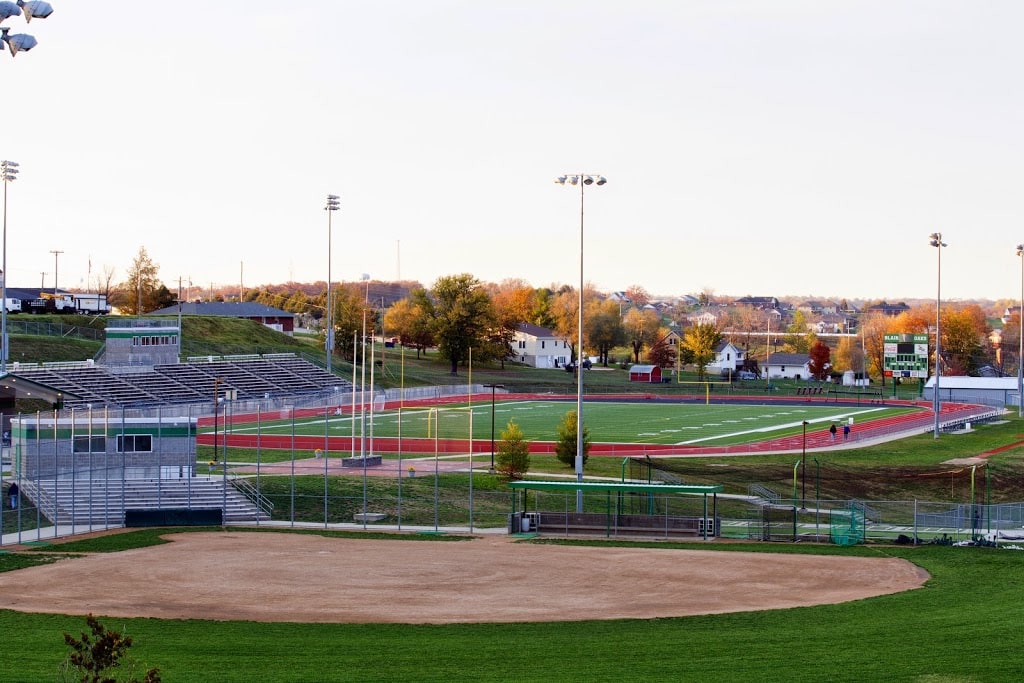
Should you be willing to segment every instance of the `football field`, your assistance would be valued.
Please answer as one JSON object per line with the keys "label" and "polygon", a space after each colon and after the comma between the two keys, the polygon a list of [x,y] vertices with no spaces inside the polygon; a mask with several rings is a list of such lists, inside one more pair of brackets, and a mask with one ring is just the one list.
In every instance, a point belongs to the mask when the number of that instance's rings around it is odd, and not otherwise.
{"label": "football field", "polygon": [[[903,406],[824,404],[792,405],[674,403],[645,401],[635,402],[602,400],[584,403],[584,422],[592,442],[608,443],[711,446],[744,444],[801,434],[806,420],[808,433],[827,431],[831,425],[857,424],[915,412],[914,408]],[[447,404],[441,407],[419,407],[350,414],[342,411],[326,416],[288,420],[262,420],[259,425],[237,424],[229,428],[232,435],[254,434],[258,431],[264,436],[319,436],[342,437],[367,433],[384,438],[490,440],[492,424],[492,405],[488,401],[471,404]],[[576,402],[568,400],[520,400],[495,402],[493,417],[495,439],[513,419],[521,428],[526,439],[532,441],[555,441],[558,436],[558,427],[565,414],[576,409]]]}

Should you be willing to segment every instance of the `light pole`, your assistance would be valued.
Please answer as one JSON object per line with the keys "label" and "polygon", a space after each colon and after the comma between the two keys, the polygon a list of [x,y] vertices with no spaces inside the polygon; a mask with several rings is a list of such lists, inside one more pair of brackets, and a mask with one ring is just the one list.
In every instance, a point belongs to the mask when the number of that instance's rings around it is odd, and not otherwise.
{"label": "light pole", "polygon": [[2,265],[0,265],[0,297],[2,303],[0,310],[0,345],[0,375],[6,375],[9,352],[7,326],[7,308],[6,283],[8,271],[6,261],[7,227],[7,184],[14,180],[19,172],[19,163],[3,159],[0,163],[0,179],[2,179],[4,190],[3,223],[2,250]]}
{"label": "light pole", "polygon": [[806,420],[802,422],[802,456],[801,460],[802,468],[801,474],[802,484],[802,490],[801,494],[802,502],[801,510],[806,510],[806,433],[808,422]]}
{"label": "light pole", "polygon": [[362,279],[365,283],[365,291],[362,321],[361,356],[360,411],[361,458],[363,458],[364,468],[366,463],[366,399],[365,395],[366,385],[365,379],[366,369],[366,321],[368,302],[368,289],[370,276],[364,272]]}
{"label": "light pole", "polygon": [[936,316],[935,368],[935,381],[933,401],[934,421],[934,438],[939,439],[941,402],[940,395],[941,361],[941,329],[940,325],[941,287],[941,250],[948,245],[942,241],[942,235],[939,231],[929,236],[931,246],[937,248],[937,283]]}
{"label": "light pole", "polygon": [[334,345],[333,311],[332,307],[331,290],[332,231],[332,213],[340,208],[340,196],[328,193],[324,209],[327,213],[328,219],[328,242],[327,265],[326,320],[325,348],[326,352],[326,368],[328,372],[332,372],[332,357]]}
{"label": "light pole", "polygon": [[225,381],[221,378],[214,378],[214,385],[214,446],[213,461],[218,462],[218,427],[219,405],[219,385]]}
{"label": "light pole", "polygon": [[[580,277],[578,297],[578,348],[576,362],[577,384],[577,417],[575,470],[577,482],[583,482],[584,433],[583,412],[583,374],[582,370],[584,317],[583,313],[584,295],[584,187],[594,184],[600,186],[606,184],[607,180],[604,176],[587,174],[571,175],[566,174],[556,178],[555,183],[563,186],[567,184],[580,187],[580,228],[579,265]],[[583,498],[582,489],[577,489],[577,512],[583,512]]]}
{"label": "light pole", "polygon": [[1024,363],[1024,244],[1018,244],[1016,248],[1016,255],[1021,258],[1021,305],[1019,315],[1020,331],[1017,380],[1018,378],[1018,417],[1024,417],[1024,371],[1022,371],[1022,363]]}
{"label": "light pole", "polygon": [[504,385],[500,384],[484,384],[484,388],[492,388],[491,414],[491,456],[490,473],[494,474],[495,470],[495,392],[497,388],[504,388]]}

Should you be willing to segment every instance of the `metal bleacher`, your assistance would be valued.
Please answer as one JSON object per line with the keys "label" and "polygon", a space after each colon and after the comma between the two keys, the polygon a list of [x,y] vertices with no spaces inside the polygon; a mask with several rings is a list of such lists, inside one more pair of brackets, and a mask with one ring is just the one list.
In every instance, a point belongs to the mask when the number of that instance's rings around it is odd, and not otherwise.
{"label": "metal bleacher", "polygon": [[309,394],[341,387],[350,387],[350,382],[294,354],[269,354],[265,355],[190,358],[186,363],[157,365],[151,368],[132,368],[130,372],[91,363],[20,364],[13,374],[66,393],[65,407],[112,406],[120,407],[188,403],[206,399],[211,396],[216,382],[221,390],[233,390],[239,400]]}

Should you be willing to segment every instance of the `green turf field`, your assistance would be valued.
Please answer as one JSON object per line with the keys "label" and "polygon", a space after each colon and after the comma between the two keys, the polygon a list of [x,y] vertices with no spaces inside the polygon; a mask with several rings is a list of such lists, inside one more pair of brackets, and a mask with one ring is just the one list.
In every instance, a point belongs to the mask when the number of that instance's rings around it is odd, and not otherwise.
{"label": "green turf field", "polygon": [[[584,422],[593,441],[610,443],[655,444],[729,445],[749,443],[802,433],[802,421],[809,421],[808,432],[827,430],[831,422],[846,423],[852,416],[854,424],[911,412],[913,408],[897,407],[834,405],[770,405],[609,402],[593,402],[584,404]],[[411,408],[367,414],[365,429],[372,422],[373,435],[382,437],[424,438],[468,439],[471,412],[473,440],[489,440],[491,435],[491,403],[485,402],[471,405],[447,405],[439,409]],[[565,413],[576,409],[575,401],[524,401],[496,402],[494,420],[497,436],[513,418],[521,427],[528,440],[551,441],[557,439],[557,428]],[[326,420],[322,417],[298,421],[264,421],[260,424],[237,424],[229,429],[234,434],[291,435],[325,435],[342,437],[360,433],[364,418],[357,414],[354,421],[350,415],[334,415]]]}

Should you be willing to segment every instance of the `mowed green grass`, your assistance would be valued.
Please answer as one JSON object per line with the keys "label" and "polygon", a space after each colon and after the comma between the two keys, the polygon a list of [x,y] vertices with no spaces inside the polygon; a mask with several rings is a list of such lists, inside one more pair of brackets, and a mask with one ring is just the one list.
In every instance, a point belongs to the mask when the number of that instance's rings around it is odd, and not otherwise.
{"label": "mowed green grass", "polygon": [[[841,604],[769,611],[646,620],[572,621],[545,623],[439,625],[254,623],[100,617],[104,624],[133,637],[132,656],[146,666],[159,666],[165,681],[618,681],[926,681],[933,682],[1016,681],[1021,679],[1020,649],[1024,642],[1020,625],[1024,619],[1024,556],[1020,551],[940,546],[839,548],[827,546],[744,544],[653,544],[686,562],[685,548],[762,552],[767,566],[776,552],[815,553],[905,558],[931,574],[925,588]],[[57,668],[66,653],[62,632],[78,634],[85,628],[82,616],[27,614],[0,609],[0,679],[15,681],[57,681]],[[620,589],[643,599],[644,583],[624,581]],[[596,541],[616,557],[625,551],[617,544]],[[522,583],[522,591],[546,577],[535,576]],[[316,586],[310,586],[309,600],[316,601]],[[679,590],[700,591],[700,586],[684,586]],[[424,585],[424,599],[429,599],[430,585]],[[217,600],[207,593],[195,600]]]}
{"label": "mowed green grass", "polygon": [[[633,402],[601,402],[584,404],[584,422],[592,441],[609,443],[735,445],[802,433],[802,421],[809,421],[808,431],[826,431],[832,422],[845,423],[852,417],[855,423],[914,412],[913,408],[897,407],[834,405],[766,405]],[[437,409],[411,408],[378,412],[364,419],[372,425],[374,436],[416,438],[469,439],[472,414],[472,439],[489,440],[491,436],[491,403],[448,405]],[[555,441],[558,426],[566,413],[577,409],[574,401],[531,401],[501,401],[495,404],[494,421],[496,439],[511,419],[519,425],[528,440]],[[230,433],[275,435],[325,435],[341,437],[360,434],[364,418],[357,414],[354,418],[346,414],[324,417],[292,421],[263,421],[261,425],[239,424],[229,427]]]}

